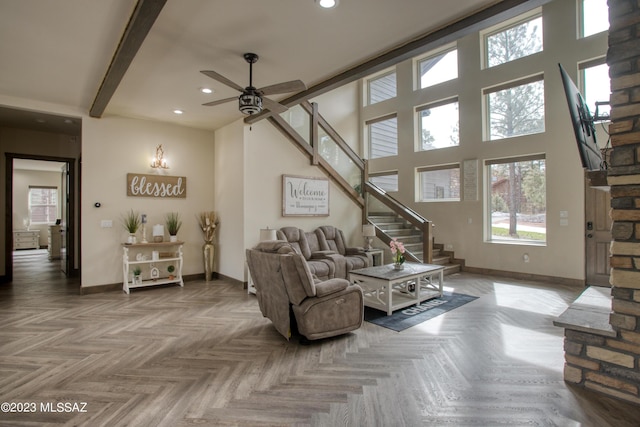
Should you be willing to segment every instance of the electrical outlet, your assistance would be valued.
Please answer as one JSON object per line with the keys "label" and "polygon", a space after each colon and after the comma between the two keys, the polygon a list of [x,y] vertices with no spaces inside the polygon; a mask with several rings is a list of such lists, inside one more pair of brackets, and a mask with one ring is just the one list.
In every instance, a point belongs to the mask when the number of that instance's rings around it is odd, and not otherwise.
{"label": "electrical outlet", "polygon": [[113,226],[113,221],[111,220],[102,220],[101,223],[101,228],[112,228]]}
{"label": "electrical outlet", "polygon": [[453,251],[454,249],[454,248],[453,244],[445,244],[445,250],[449,251]]}

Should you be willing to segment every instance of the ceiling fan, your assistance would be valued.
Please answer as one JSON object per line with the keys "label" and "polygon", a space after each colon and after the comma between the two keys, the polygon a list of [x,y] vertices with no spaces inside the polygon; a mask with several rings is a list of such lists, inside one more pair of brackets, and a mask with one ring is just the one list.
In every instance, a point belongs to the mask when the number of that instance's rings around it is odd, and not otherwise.
{"label": "ceiling fan", "polygon": [[253,53],[245,53],[244,58],[249,64],[249,86],[244,88],[214,71],[206,70],[201,71],[201,73],[242,93],[239,97],[233,97],[202,104],[205,106],[213,106],[228,102],[237,99],[239,103],[239,109],[243,114],[250,115],[260,113],[264,107],[270,111],[277,114],[286,111],[287,107],[266,97],[269,95],[301,91],[306,89],[306,85],[300,80],[294,80],[263,87],[261,88],[254,88],[252,81],[252,69],[253,65],[259,58],[257,54]]}

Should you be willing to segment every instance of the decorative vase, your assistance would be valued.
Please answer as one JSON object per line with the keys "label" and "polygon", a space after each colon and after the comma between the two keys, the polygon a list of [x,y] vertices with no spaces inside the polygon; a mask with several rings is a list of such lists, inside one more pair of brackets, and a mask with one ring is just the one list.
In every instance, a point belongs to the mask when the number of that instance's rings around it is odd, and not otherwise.
{"label": "decorative vase", "polygon": [[205,281],[211,281],[213,272],[214,262],[214,255],[215,247],[211,241],[206,241],[203,246],[204,267],[205,273]]}
{"label": "decorative vase", "polygon": [[401,263],[394,263],[394,270],[402,270],[404,269],[404,265]]}
{"label": "decorative vase", "polygon": [[130,233],[127,239],[127,243],[129,244],[133,244],[137,243],[137,239],[135,234],[134,233]]}
{"label": "decorative vase", "polygon": [[170,242],[177,242],[178,238],[177,240],[177,235],[170,235]]}

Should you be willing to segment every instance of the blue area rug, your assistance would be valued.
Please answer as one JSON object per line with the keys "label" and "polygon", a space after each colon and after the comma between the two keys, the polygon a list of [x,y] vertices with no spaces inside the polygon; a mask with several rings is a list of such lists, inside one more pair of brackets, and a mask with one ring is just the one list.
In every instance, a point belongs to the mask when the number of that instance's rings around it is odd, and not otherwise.
{"label": "blue area rug", "polygon": [[411,327],[461,306],[478,298],[477,297],[461,294],[448,292],[444,292],[442,297],[429,300],[423,302],[419,305],[407,307],[393,312],[391,316],[387,316],[385,312],[369,307],[365,307],[364,314],[364,320],[377,325],[399,332],[407,328]]}

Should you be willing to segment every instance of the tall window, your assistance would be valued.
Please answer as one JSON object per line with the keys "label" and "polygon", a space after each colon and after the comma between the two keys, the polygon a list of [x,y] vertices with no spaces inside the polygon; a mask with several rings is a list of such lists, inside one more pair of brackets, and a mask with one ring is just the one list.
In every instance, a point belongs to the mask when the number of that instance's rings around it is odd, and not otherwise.
{"label": "tall window", "polygon": [[434,56],[429,57],[418,61],[418,66],[419,86],[421,89],[454,79],[458,77],[458,70],[457,49],[452,49]]}
{"label": "tall window", "polygon": [[485,100],[487,104],[489,140],[494,140],[523,135],[545,132],[544,116],[545,112],[544,91],[544,82],[541,76],[535,76],[529,79],[512,84],[484,90]]}
{"label": "tall window", "polygon": [[605,31],[609,29],[609,21],[607,0],[582,0],[580,13],[581,19],[581,36],[585,37]]}
{"label": "tall window", "polygon": [[[591,113],[595,115],[596,102],[609,102],[611,94],[609,72],[609,66],[605,63],[596,64],[594,63],[579,64],[582,81],[582,90]],[[609,116],[610,112],[610,105],[598,105],[598,116]]]}
{"label": "tall window", "polygon": [[369,178],[371,182],[387,192],[394,192],[398,191],[398,173],[396,172],[391,173],[387,172],[383,172],[370,175]]}
{"label": "tall window", "polygon": [[29,202],[30,224],[52,224],[56,222],[58,209],[58,193],[56,187],[43,187],[29,186]]}
{"label": "tall window", "polygon": [[422,202],[431,201],[460,201],[460,168],[458,163],[454,165],[446,165],[420,168],[417,170],[418,188],[419,188],[418,201]]}
{"label": "tall window", "polygon": [[368,105],[370,105],[389,99],[396,97],[397,93],[396,82],[396,75],[395,70],[386,74],[374,78],[367,81]]}
{"label": "tall window", "polygon": [[456,99],[418,108],[417,111],[419,119],[420,145],[419,149],[423,151],[448,147],[459,145],[459,120],[458,101]]}
{"label": "tall window", "polygon": [[394,114],[391,116],[387,116],[366,122],[368,128],[369,142],[369,158],[372,159],[398,155],[398,149],[397,116]]}
{"label": "tall window", "polygon": [[491,67],[505,63],[539,52],[543,50],[543,41],[542,16],[536,16],[523,21],[521,21],[507,28],[503,28],[491,33],[485,34],[485,66]]}
{"label": "tall window", "polygon": [[486,161],[489,188],[486,193],[488,197],[487,204],[489,208],[487,241],[539,243],[546,243],[546,196],[545,155],[533,155],[518,158],[500,159]]}

